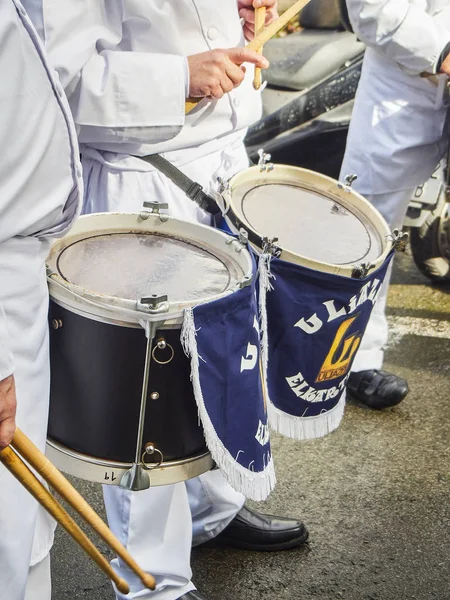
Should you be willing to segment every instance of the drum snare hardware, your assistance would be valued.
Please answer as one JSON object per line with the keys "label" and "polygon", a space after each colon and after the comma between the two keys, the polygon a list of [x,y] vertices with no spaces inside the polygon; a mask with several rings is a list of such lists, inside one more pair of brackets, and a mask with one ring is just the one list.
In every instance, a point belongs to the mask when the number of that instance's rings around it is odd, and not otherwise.
{"label": "drum snare hardware", "polygon": [[140,214],[96,214],[81,217],[67,236],[53,245],[47,264],[50,299],[50,347],[52,374],[47,453],[58,468],[82,479],[121,486],[133,490],[175,483],[197,476],[213,468],[214,464],[206,445],[190,379],[191,365],[182,348],[180,337],[185,309],[233,294],[252,281],[254,265],[250,254],[242,242],[224,233],[205,226],[177,220],[160,213],[165,203],[148,203]]}

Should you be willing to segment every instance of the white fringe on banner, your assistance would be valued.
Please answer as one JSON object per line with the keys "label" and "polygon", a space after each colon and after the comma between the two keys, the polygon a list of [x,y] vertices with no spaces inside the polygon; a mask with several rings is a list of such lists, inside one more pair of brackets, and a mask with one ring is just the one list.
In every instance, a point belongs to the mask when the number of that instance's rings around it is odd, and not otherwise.
{"label": "white fringe on banner", "polygon": [[308,440],[322,437],[337,429],[344,415],[346,393],[344,390],[338,403],[333,409],[324,412],[316,416],[308,417],[300,417],[289,414],[279,409],[269,402],[268,407],[268,411],[269,423],[272,429],[285,436],[298,440]]}
{"label": "white fringe on banner", "polygon": [[199,370],[199,360],[203,360],[198,353],[194,317],[192,307],[184,310],[184,320],[181,333],[181,342],[186,355],[191,357],[191,378],[194,394],[203,428],[207,446],[214,460],[229,483],[235,490],[241,493],[247,498],[257,501],[265,500],[274,488],[276,481],[272,455],[264,470],[259,473],[255,473],[239,464],[225,447],[218,437],[206,409],[200,383]]}
{"label": "white fringe on banner", "polygon": [[259,257],[258,269],[259,283],[259,308],[261,331],[261,353],[266,389],[267,391],[268,347],[268,332],[267,309],[266,296],[273,288],[270,279],[275,278],[270,269],[270,263],[272,256],[266,253],[261,253]]}

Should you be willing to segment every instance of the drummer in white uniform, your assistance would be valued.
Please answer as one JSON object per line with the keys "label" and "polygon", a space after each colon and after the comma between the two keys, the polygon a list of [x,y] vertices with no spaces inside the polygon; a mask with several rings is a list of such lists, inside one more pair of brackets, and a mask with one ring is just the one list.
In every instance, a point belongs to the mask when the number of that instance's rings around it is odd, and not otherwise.
{"label": "drummer in white uniform", "polygon": [[[60,236],[66,232],[79,211],[82,189],[81,172],[75,130],[68,105],[56,74],[49,66],[41,43],[21,4],[15,0],[5,0],[0,3],[0,107],[0,143],[3,153],[0,168],[0,449],[9,444],[15,429],[15,409],[17,425],[44,451],[47,427],[49,391],[49,365],[47,323],[48,299],[45,264],[51,238]],[[49,549],[52,545],[54,525],[42,508],[0,463],[0,597],[9,600],[51,600]]]}
{"label": "drummer in white uniform", "polygon": [[[46,0],[27,0],[68,96],[79,133],[86,185],[84,212],[115,211],[140,212],[144,200],[153,198],[168,202],[170,214],[183,219],[209,223],[211,218],[160,173],[136,156],[160,153],[209,192],[218,178],[226,179],[249,165],[243,142],[247,127],[260,117],[261,97],[252,88],[252,65],[267,67],[267,60],[243,47],[245,40],[240,18],[245,18],[244,31],[250,36],[254,27],[254,7],[251,0],[207,0],[173,0],[162,2],[137,1],[133,3],[83,0],[60,0],[47,4]],[[213,539],[249,549],[276,550],[295,547],[307,540],[307,530],[301,521],[266,516],[244,507],[244,497],[229,486],[219,471],[213,471],[188,482],[134,493],[112,486],[105,486],[104,497],[110,526],[140,564],[156,576],[158,587],[150,596],[163,600],[201,600],[191,581],[190,558],[191,546]],[[131,599],[150,597],[139,581],[118,562],[122,575],[131,582]],[[205,97],[200,105],[185,118],[185,100],[189,97]],[[267,7],[267,23],[276,16],[276,0],[253,2]]]}
{"label": "drummer in white uniform", "polygon": [[[354,189],[364,195],[382,214],[392,229],[402,227],[408,204],[416,187],[429,179],[446,150],[448,142],[445,121],[447,109],[443,95],[446,80],[450,72],[450,3],[446,0],[400,0],[396,2],[381,0],[347,0],[349,15],[355,33],[367,46],[353,113],[341,175],[357,174],[358,178],[353,185]],[[354,363],[348,386],[351,393],[364,404],[379,409],[393,406],[401,402],[408,392],[407,382],[399,377],[381,370],[383,361],[383,349],[388,339],[388,329],[385,314],[387,283],[376,304]],[[438,74],[438,84],[420,74]]]}

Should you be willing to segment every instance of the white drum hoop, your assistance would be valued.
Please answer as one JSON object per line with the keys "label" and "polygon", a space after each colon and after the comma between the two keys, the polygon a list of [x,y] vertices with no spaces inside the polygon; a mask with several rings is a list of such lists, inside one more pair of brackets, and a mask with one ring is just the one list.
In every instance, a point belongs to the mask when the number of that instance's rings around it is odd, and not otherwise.
{"label": "white drum hoop", "polygon": [[[292,186],[301,188],[332,200],[358,218],[361,222],[370,224],[378,235],[381,251],[376,259],[370,259],[370,265],[365,274],[369,274],[377,269],[383,264],[393,247],[393,240],[392,233],[382,215],[362,196],[344,184],[324,175],[302,168],[286,165],[269,165],[253,166],[238,173],[225,184],[222,194],[228,209],[225,218],[232,231],[238,231],[242,228],[248,232],[251,245],[259,253],[263,248],[263,232],[256,231],[248,221],[240,207],[245,194],[256,187],[273,184]],[[280,245],[278,257],[285,261],[304,266],[317,271],[326,272],[343,276],[352,277],[360,264],[342,265],[319,261],[297,253],[286,247]],[[277,236],[277,231],[272,231],[272,237]]]}
{"label": "white drum hoop", "polygon": [[[251,283],[253,276],[253,262],[250,252],[234,237],[223,232],[201,224],[184,221],[163,215],[147,213],[143,216],[135,213],[96,213],[94,214],[81,216],[67,235],[53,244],[47,262],[47,277],[50,295],[53,301],[71,311],[91,319],[128,327],[141,327],[140,321],[161,322],[167,327],[180,326],[183,320],[183,309],[209,302],[226,296]],[[163,313],[151,314],[142,310],[138,301],[102,294],[68,282],[61,274],[58,267],[58,259],[65,249],[79,241],[110,234],[151,234],[183,242],[211,254],[220,261],[232,272],[237,283],[221,293],[184,302],[171,302],[169,298]]]}

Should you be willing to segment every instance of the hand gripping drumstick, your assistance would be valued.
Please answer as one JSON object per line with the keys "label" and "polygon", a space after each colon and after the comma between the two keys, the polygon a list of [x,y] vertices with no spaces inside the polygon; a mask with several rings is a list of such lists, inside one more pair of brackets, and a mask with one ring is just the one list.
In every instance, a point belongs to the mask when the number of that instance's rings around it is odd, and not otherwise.
{"label": "hand gripping drumstick", "polygon": [[[255,36],[263,32],[265,24],[266,12],[266,7],[265,6],[255,9]],[[255,90],[259,90],[261,86],[261,69],[256,66],[254,75],[253,86]],[[262,54],[263,49],[262,47],[257,51]]]}
{"label": "hand gripping drumstick", "polygon": [[[142,570],[129,553],[85,500],[37,447],[20,430],[16,429],[11,446],[24,457],[31,466],[62,496],[116,553],[139,577],[147,588],[154,589],[156,584],[154,578],[149,574]],[[95,552],[100,555],[101,563],[87,550],[84,544],[76,538],[76,540],[111,578],[122,593],[129,593],[123,590],[128,587],[125,581],[119,578],[110,565],[94,546]],[[65,511],[34,476],[13,451],[14,458],[20,462],[42,489],[58,507],[58,511],[63,511],[72,522],[71,518]],[[66,529],[65,523],[60,521],[58,517],[51,513]],[[81,534],[86,537],[89,546],[93,545],[80,529]],[[17,477],[23,483],[22,476]],[[3,460],[2,454],[0,451],[0,459]],[[107,570],[103,569],[106,562]],[[78,528],[75,522],[72,523]]]}
{"label": "hand gripping drumstick", "polygon": [[[283,14],[264,29],[262,33],[256,36],[246,47],[257,52],[262,48],[264,44],[268,41],[294,17],[299,12],[312,0],[297,0],[293,5],[286,10]],[[198,103],[202,101],[205,98],[190,98],[186,101],[185,108],[185,113],[187,114],[196,107]]]}

